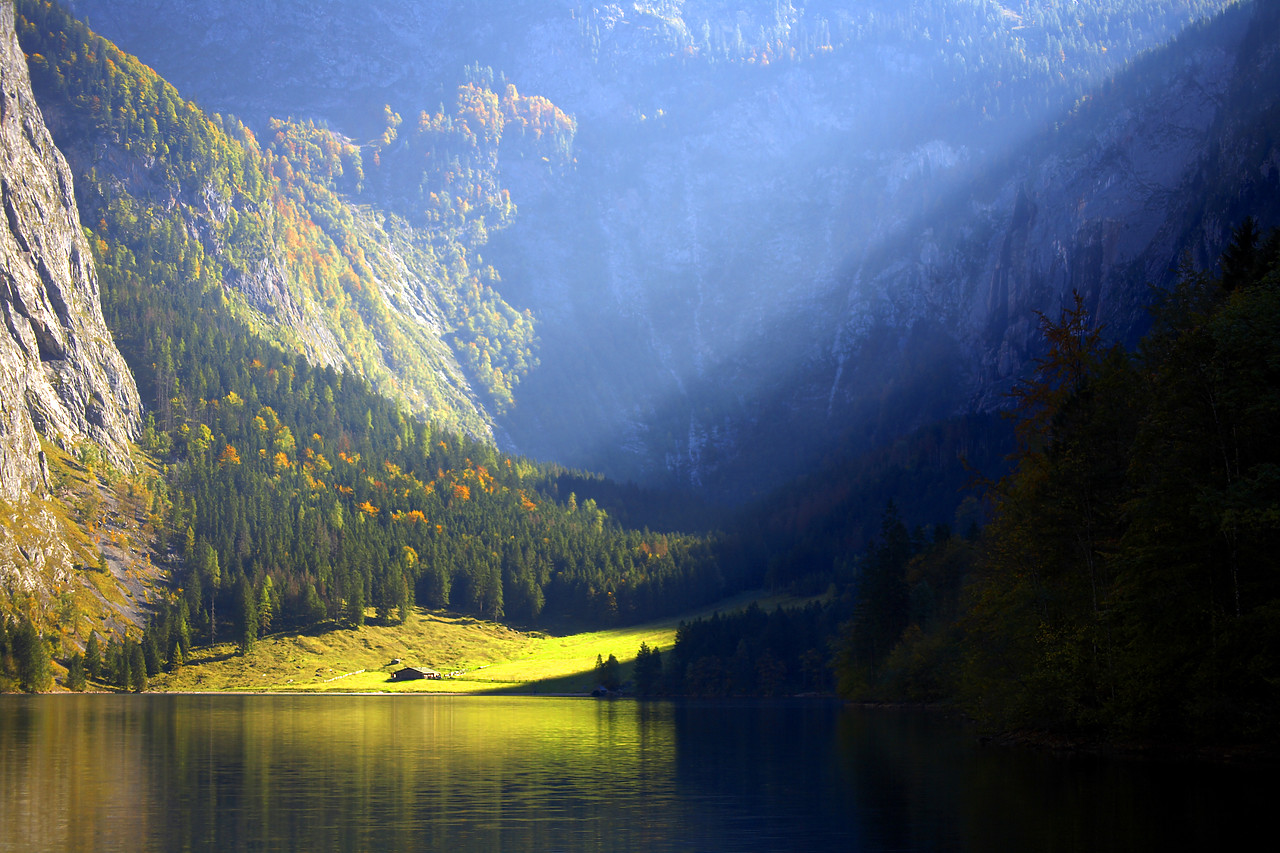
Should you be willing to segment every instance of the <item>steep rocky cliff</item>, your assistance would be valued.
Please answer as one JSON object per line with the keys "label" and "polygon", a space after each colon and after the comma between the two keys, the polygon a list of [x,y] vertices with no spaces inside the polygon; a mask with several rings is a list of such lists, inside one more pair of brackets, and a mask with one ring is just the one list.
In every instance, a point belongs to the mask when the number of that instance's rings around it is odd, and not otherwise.
{"label": "steep rocky cliff", "polygon": [[129,467],[128,441],[139,425],[141,407],[135,383],[104,322],[91,254],[80,227],[68,168],[53,143],[31,91],[26,60],[14,32],[14,6],[7,0],[0,4],[0,199],[5,217],[0,224],[0,412],[0,498],[12,501],[25,493],[48,491],[40,448],[41,437],[69,447],[86,440],[99,445],[117,466]]}
{"label": "steep rocky cliff", "polygon": [[1031,139],[1004,163],[964,180],[917,219],[895,222],[892,238],[868,254],[847,284],[847,301],[832,354],[831,400],[849,402],[856,391],[841,379],[840,367],[852,367],[875,327],[891,327],[901,336],[921,322],[944,327],[960,356],[956,404],[975,409],[1001,408],[1004,393],[1040,351],[1037,311],[1054,317],[1074,289],[1084,296],[1092,319],[1110,339],[1131,343],[1145,330],[1152,288],[1170,285],[1185,257],[1201,268],[1211,268],[1242,218],[1253,214],[1266,226],[1280,225],[1280,148],[1275,135],[1280,99],[1280,51],[1275,48],[1280,16],[1269,4],[1244,4],[1131,66],[1110,85],[1082,103],[1052,131]]}

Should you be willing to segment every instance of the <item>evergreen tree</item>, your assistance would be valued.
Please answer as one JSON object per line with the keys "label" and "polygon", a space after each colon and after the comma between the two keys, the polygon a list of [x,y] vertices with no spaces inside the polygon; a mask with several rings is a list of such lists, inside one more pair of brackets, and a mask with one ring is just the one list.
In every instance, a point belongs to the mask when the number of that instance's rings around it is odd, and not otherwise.
{"label": "evergreen tree", "polygon": [[86,687],[86,675],[83,656],[79,653],[75,653],[70,658],[67,665],[67,670],[66,685],[68,689],[78,692],[82,692]]}
{"label": "evergreen tree", "polygon": [[[181,660],[185,660],[190,653],[191,643],[191,632],[189,624],[189,608],[186,598],[181,598],[178,602],[176,616],[176,622],[173,633],[175,638],[175,645],[179,648]],[[170,664],[174,663],[172,658]]]}
{"label": "evergreen tree", "polygon": [[1231,241],[1220,257],[1221,286],[1224,291],[1231,293],[1252,282],[1258,270],[1261,257],[1258,244],[1261,238],[1256,218],[1250,216],[1235,230]]}
{"label": "evergreen tree", "polygon": [[915,551],[910,535],[891,500],[884,509],[879,537],[862,560],[855,581],[856,604],[853,619],[844,627],[837,657],[837,669],[843,695],[859,696],[879,681],[881,667],[907,627],[910,608],[910,592],[906,579],[906,566]]}
{"label": "evergreen tree", "polygon": [[161,672],[160,643],[158,636],[158,628],[154,623],[149,625],[143,636],[142,647],[145,669],[148,677],[152,677]]}
{"label": "evergreen tree", "polygon": [[317,591],[314,583],[308,583],[305,589],[301,610],[304,625],[314,625],[323,621],[327,616],[326,606]]}
{"label": "evergreen tree", "polygon": [[30,693],[45,692],[52,684],[51,658],[48,646],[29,619],[23,617],[12,632],[10,641],[12,646],[18,684],[21,690]]}
{"label": "evergreen tree", "polygon": [[120,665],[121,655],[121,647],[115,636],[111,635],[108,639],[103,655],[103,662],[101,670],[101,680],[113,686],[120,687],[127,683],[127,676],[122,674]]}
{"label": "evergreen tree", "polygon": [[8,682],[16,676],[15,667],[13,657],[12,640],[14,625],[12,618],[0,614],[0,689],[8,689]]}
{"label": "evergreen tree", "polygon": [[611,653],[606,661],[598,654],[594,672],[598,684],[610,691],[617,691],[621,686],[621,665],[615,655]]}
{"label": "evergreen tree", "polygon": [[408,618],[412,605],[411,586],[404,572],[396,571],[395,578],[397,582],[396,591],[396,603],[397,619],[402,625]]}
{"label": "evergreen tree", "polygon": [[253,646],[258,637],[258,617],[255,593],[247,578],[241,576],[237,590],[236,600],[239,647],[241,654],[247,653]]}
{"label": "evergreen tree", "polygon": [[202,585],[209,589],[209,614],[210,644],[215,643],[216,631],[216,603],[217,593],[221,580],[221,569],[218,554],[211,544],[205,540],[196,544],[197,560],[197,573],[201,580]]}
{"label": "evergreen tree", "polygon": [[135,692],[142,692],[147,689],[148,681],[145,655],[141,643],[136,643],[126,638],[122,657],[126,671],[124,687]]}
{"label": "evergreen tree", "polygon": [[346,591],[344,616],[348,624],[354,627],[359,627],[365,623],[365,615],[366,599],[363,579],[356,573],[352,572],[347,574],[346,583]]}
{"label": "evergreen tree", "polygon": [[1091,327],[1082,299],[1077,293],[1056,322],[1042,316],[1040,326],[1049,347],[1034,376],[1016,389],[1019,410],[1017,467],[997,485],[995,516],[987,532],[987,550],[975,588],[975,602],[967,622],[966,692],[974,713],[1025,726],[1063,728],[1097,725],[1115,686],[1113,613],[1108,598],[1115,568],[1105,555],[1114,548],[1123,504],[1125,461],[1133,436],[1133,419],[1125,405],[1137,396],[1131,369],[1120,350],[1103,348],[1099,330]]}
{"label": "evergreen tree", "polygon": [[83,661],[86,674],[93,679],[100,679],[102,667],[100,647],[96,632],[91,630],[86,644]]}
{"label": "evergreen tree", "polygon": [[658,647],[650,648],[646,642],[642,642],[637,653],[634,670],[636,693],[641,696],[650,696],[658,694],[661,690],[662,678],[663,674],[661,653]]}
{"label": "evergreen tree", "polygon": [[272,577],[268,574],[263,579],[258,593],[257,608],[257,619],[259,627],[259,635],[265,635],[270,629],[278,608],[278,598]]}

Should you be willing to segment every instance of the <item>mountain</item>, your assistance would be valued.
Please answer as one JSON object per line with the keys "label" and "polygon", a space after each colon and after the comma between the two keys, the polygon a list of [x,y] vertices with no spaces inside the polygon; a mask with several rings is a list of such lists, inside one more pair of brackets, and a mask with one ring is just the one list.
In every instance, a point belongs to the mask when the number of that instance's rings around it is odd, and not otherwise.
{"label": "mountain", "polygon": [[[1164,275],[1195,236],[1160,237],[1139,264],[1144,238],[1165,231],[1164,200],[1175,185],[1202,171],[1196,139],[1213,129],[1234,75],[1253,72],[1231,61],[1251,4],[1241,5],[1194,56],[1144,83],[1179,109],[1076,109],[1129,78],[1126,65],[1229,4],[1220,2],[1066,4],[753,2],[509,3],[498,18],[486,6],[459,2],[423,6],[392,0],[317,10],[312,5],[78,0],[73,8],[203,103],[261,126],[272,116],[307,116],[356,141],[386,138],[381,104],[408,116],[449,104],[474,64],[488,65],[523,92],[538,93],[577,121],[569,169],[548,169],[540,158],[504,157],[496,169],[517,210],[509,223],[488,235],[483,257],[501,276],[492,286],[510,306],[531,311],[537,359],[494,421],[507,447],[641,481],[678,483],[734,501],[794,475],[831,450],[873,447],[938,417],[1001,405],[1000,391],[1027,363],[1035,310],[1053,309],[1073,283],[1102,274],[1095,303],[1115,336],[1133,337],[1150,270]],[[1142,219],[1122,241],[1105,224],[1122,216]],[[374,185],[360,199],[385,203]],[[1105,246],[1121,249],[1120,271]]]}
{"label": "mountain", "polygon": [[[150,69],[94,35],[54,4],[23,2],[22,46],[32,58],[33,81],[47,112],[53,136],[70,162],[83,221],[105,245],[118,245],[125,253],[102,259],[130,274],[155,275],[171,284],[194,280],[202,293],[221,292],[235,314],[266,337],[316,363],[357,373],[414,413],[460,431],[493,440],[490,396],[504,393],[518,379],[526,322],[495,296],[483,277],[488,273],[462,243],[461,224],[483,234],[482,214],[460,215],[453,231],[440,229],[435,241],[424,241],[400,220],[340,200],[334,193],[344,160],[355,149],[326,134],[321,151],[307,125],[268,128],[265,144],[235,119],[202,113]],[[152,334],[143,384],[164,429],[197,398],[175,392],[155,330],[134,326],[130,335]],[[348,178],[358,183],[361,169],[357,153]]]}
{"label": "mountain", "polygon": [[[402,129],[394,117],[365,169],[359,151],[309,122],[273,121],[263,142],[236,120],[203,112],[147,68],[48,2],[18,0],[15,28],[35,95],[71,168],[62,163],[61,197],[78,201],[60,213],[101,282],[101,311],[149,405],[131,462],[82,445],[74,456],[48,444],[48,494],[16,507],[0,503],[2,615],[67,663],[100,632],[113,638],[111,680],[137,686],[161,664],[181,665],[197,637],[213,642],[232,631],[245,649],[267,628],[311,628],[403,618],[415,603],[529,624],[632,621],[720,598],[743,579],[721,569],[711,536],[625,528],[585,492],[610,486],[564,469],[498,453],[478,399],[500,409],[503,391],[517,384],[528,319],[495,297],[475,249],[511,212],[508,198],[491,178],[496,156],[558,157],[574,128],[561,112],[476,68],[453,105]],[[337,194],[366,182],[380,185],[390,207],[357,206]],[[13,652],[0,635],[0,691],[11,685]],[[644,495],[622,495],[635,519],[653,518]],[[406,169],[403,162],[426,156],[442,161],[439,169]],[[406,223],[397,208],[425,217],[432,232]],[[45,132],[45,166],[56,154]],[[24,240],[44,232],[27,222]]]}
{"label": "mountain", "polygon": [[9,3],[0,5],[0,186],[6,220],[0,226],[0,310],[5,321],[0,340],[0,498],[14,502],[31,493],[47,493],[50,486],[42,439],[73,449],[84,442],[99,446],[116,466],[130,468],[129,442],[140,426],[141,407],[135,383],[104,322],[92,253],[81,230],[68,166],[53,143],[31,89],[26,60],[14,33],[14,9]]}

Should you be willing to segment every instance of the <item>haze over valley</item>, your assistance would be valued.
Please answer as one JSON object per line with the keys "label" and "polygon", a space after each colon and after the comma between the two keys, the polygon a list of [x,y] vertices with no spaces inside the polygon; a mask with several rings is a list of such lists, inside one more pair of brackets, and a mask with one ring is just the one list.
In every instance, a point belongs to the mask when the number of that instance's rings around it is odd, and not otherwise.
{"label": "haze over valley", "polygon": [[[496,295],[533,319],[527,368],[513,370],[510,404],[480,392],[475,402],[504,448],[642,483],[691,487],[731,504],[797,475],[833,451],[860,453],[940,418],[1004,407],[1003,395],[1036,353],[1035,311],[1055,312],[1072,288],[1080,288],[1109,336],[1132,341],[1145,323],[1146,286],[1169,281],[1184,250],[1209,262],[1236,218],[1227,199],[1208,212],[1184,189],[1208,168],[1234,180],[1247,164],[1213,154],[1243,128],[1223,125],[1219,113],[1241,87],[1257,93],[1252,109],[1267,110],[1258,61],[1240,54],[1249,15],[1243,10],[1158,52],[1189,25],[1226,7],[1214,2],[999,5],[995,3],[509,3],[498,18],[476,4],[365,3],[318,9],[308,4],[80,2],[72,8],[210,110],[236,114],[261,130],[269,117],[314,120],[358,145],[385,135],[384,104],[405,121],[382,156],[401,152],[419,112],[451,114],[457,87],[481,73],[488,85],[546,99],[574,123],[555,151],[522,151],[508,139],[497,144],[491,180],[509,192],[516,214],[466,241],[471,266],[493,265]],[[369,178],[355,199],[396,210],[415,229],[427,224],[398,174],[394,185]]]}

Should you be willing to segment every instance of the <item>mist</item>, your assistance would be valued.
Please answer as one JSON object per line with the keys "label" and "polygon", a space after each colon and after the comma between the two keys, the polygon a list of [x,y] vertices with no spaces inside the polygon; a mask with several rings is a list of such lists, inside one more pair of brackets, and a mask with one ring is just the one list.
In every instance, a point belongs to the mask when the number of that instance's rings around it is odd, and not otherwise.
{"label": "mist", "polygon": [[[1051,311],[1084,274],[1095,216],[1049,225],[1054,179],[1042,169],[1048,155],[1085,164],[1098,138],[1049,155],[1049,140],[1105,82],[1191,24],[1230,5],[1222,1],[997,4],[989,2],[748,2],[415,2],[384,0],[342,4],[215,2],[152,5],[141,0],[78,0],[73,10],[209,109],[233,113],[258,128],[273,116],[313,119],[359,144],[383,132],[384,105],[408,118],[448,103],[471,69],[485,68],[523,94],[544,96],[577,122],[568,169],[535,159],[501,159],[497,169],[518,210],[512,222],[471,247],[474,261],[494,266],[502,299],[535,318],[537,364],[518,382],[513,404],[495,416],[496,434],[507,449],[640,482],[691,487],[729,500],[791,477],[824,453],[865,450],[948,414],[1001,406],[1000,394],[1034,355],[1034,311]],[[1092,307],[1122,335],[1141,307],[1095,285]],[[1018,235],[1036,227],[1059,246],[1059,271],[1034,262]],[[1195,158],[1181,148],[1168,181],[1178,181]],[[1206,126],[1213,114],[1201,110],[1192,125]]]}

